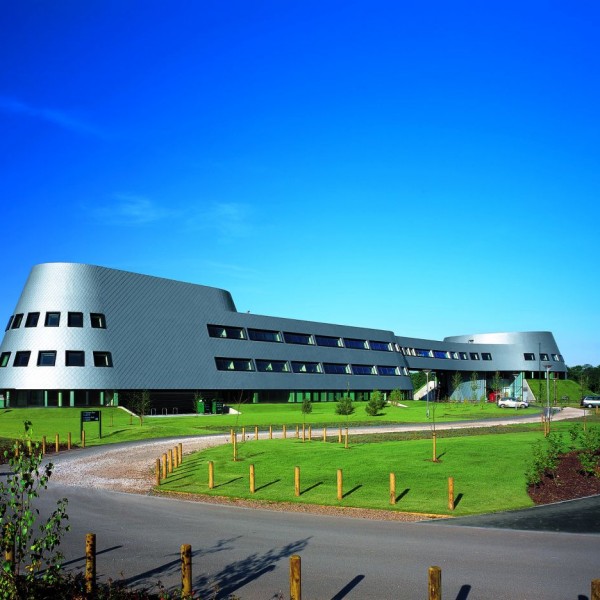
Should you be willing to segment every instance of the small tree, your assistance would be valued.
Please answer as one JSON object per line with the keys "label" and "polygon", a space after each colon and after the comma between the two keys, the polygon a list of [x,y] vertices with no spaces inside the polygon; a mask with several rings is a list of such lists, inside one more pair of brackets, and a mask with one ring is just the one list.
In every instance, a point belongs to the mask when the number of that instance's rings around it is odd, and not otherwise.
{"label": "small tree", "polygon": [[151,404],[150,394],[148,390],[134,392],[132,405],[133,409],[137,414],[140,422],[140,426],[144,425],[143,424],[143,419],[145,415],[150,411]]}
{"label": "small tree", "polygon": [[345,415],[347,416],[354,413],[355,409],[352,400],[349,395],[345,394],[337,403],[335,410],[336,414],[341,415]]}
{"label": "small tree", "polygon": [[496,371],[492,379],[491,383],[492,387],[492,391],[495,393],[496,397],[499,395],[502,385],[502,380],[499,372],[497,371]]}
{"label": "small tree", "polygon": [[454,393],[458,391],[459,392],[457,396],[459,401],[462,401],[462,394],[460,393],[462,381],[462,376],[461,372],[457,371],[453,373],[452,379],[452,383],[453,393]]}
{"label": "small tree", "polygon": [[373,394],[370,398],[368,402],[365,406],[366,413],[370,416],[378,416],[380,409],[380,405],[377,397]]}
{"label": "small tree", "polygon": [[303,420],[305,423],[306,415],[312,413],[313,408],[312,401],[307,397],[306,396],[303,400],[302,404],[301,409],[303,416]]}
{"label": "small tree", "polygon": [[402,392],[398,389],[394,389],[390,394],[389,396],[390,404],[394,406],[398,406],[401,402],[403,400],[402,396]]}
{"label": "small tree", "polygon": [[[42,523],[36,528],[36,522],[39,516],[39,510],[34,507],[34,502],[47,487],[53,468],[52,462],[42,466],[43,457],[39,443],[31,444],[31,422],[25,421],[25,432],[24,439],[15,443],[12,453],[6,450],[3,455],[8,461],[10,469],[5,482],[0,481],[0,545],[2,549],[0,583],[0,598],[37,598],[36,590],[38,578],[47,585],[52,585],[57,581],[64,557],[58,550],[62,536],[70,528],[63,523],[68,519],[66,512],[68,500],[64,498],[58,501],[56,510]],[[13,557],[11,562],[8,557],[11,552]]]}
{"label": "small tree", "polygon": [[386,399],[384,394],[378,390],[374,390],[370,396],[370,401],[373,400],[378,412],[384,409],[386,405]]}
{"label": "small tree", "polygon": [[478,373],[474,371],[471,375],[470,382],[473,403],[477,402],[477,391],[479,386],[478,377]]}

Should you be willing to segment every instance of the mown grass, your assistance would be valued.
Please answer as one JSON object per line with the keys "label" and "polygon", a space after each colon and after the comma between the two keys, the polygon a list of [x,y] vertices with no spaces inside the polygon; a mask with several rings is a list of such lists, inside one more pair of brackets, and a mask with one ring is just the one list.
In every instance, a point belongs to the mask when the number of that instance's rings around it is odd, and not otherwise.
{"label": "mown grass", "polygon": [[[238,462],[233,462],[231,445],[215,448],[186,457],[183,464],[160,486],[161,490],[254,499],[270,502],[289,502],[384,509],[424,513],[449,514],[447,493],[448,477],[454,477],[457,506],[452,514],[461,515],[532,506],[532,502],[526,493],[525,472],[532,443],[542,436],[536,432],[492,436],[451,437],[438,439],[437,447],[439,462],[432,462],[432,440],[399,441],[380,441],[376,443],[351,443],[348,449],[338,443],[306,442],[297,439],[253,441],[238,445]],[[397,504],[389,504],[389,472],[396,474]],[[337,469],[343,470],[345,496],[341,502],[337,500]],[[301,468],[301,494],[299,498],[294,497],[294,466]],[[256,493],[249,494],[249,464],[254,464],[256,476]],[[215,472],[215,489],[208,490],[208,461],[213,461]]]}

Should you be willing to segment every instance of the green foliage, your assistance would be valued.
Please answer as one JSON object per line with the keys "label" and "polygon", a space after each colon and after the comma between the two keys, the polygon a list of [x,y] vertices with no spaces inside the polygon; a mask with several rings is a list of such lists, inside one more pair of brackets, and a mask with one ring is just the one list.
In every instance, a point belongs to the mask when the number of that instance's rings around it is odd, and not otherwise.
{"label": "green foliage", "polygon": [[397,389],[394,389],[394,390],[390,392],[389,397],[390,404],[393,406],[397,406],[402,402],[403,398],[401,390]]}
{"label": "green foliage", "polygon": [[[455,391],[459,390],[462,383],[462,374],[458,371],[457,371],[453,374],[452,379],[452,393],[456,392]],[[456,398],[456,400],[462,400],[462,397],[458,397],[460,398]]]}
{"label": "green foliage", "polygon": [[589,364],[568,367],[568,375],[569,379],[576,381],[580,384],[582,396],[588,393],[600,393],[600,365],[595,367]]}
{"label": "green foliage", "polygon": [[[39,444],[31,442],[31,422],[25,421],[25,434],[23,440],[15,442],[13,451],[4,453],[10,467],[10,471],[5,482],[0,482],[0,531],[2,531],[2,568],[0,576],[0,597],[8,599],[27,599],[37,597],[35,591],[38,579],[50,586],[58,580],[63,557],[58,549],[62,536],[70,528],[64,525],[64,521],[68,519],[66,512],[67,498],[59,500],[56,508],[46,521],[36,526],[40,511],[34,507],[34,502],[47,487],[53,468],[52,462],[42,466],[42,456]],[[13,552],[13,562],[7,559],[6,552]]]}
{"label": "green foliage", "polygon": [[478,381],[478,374],[477,372],[473,372],[470,377],[470,386],[472,394],[472,401],[475,403],[477,400],[477,391],[479,386]]}
{"label": "green foliage", "polygon": [[143,419],[146,414],[150,411],[151,403],[150,394],[148,390],[144,390],[142,391],[138,391],[133,394],[131,405],[132,409],[138,416],[140,422],[140,426],[144,425],[143,424]]}
{"label": "green foliage", "polygon": [[371,398],[365,406],[365,412],[370,416],[375,416],[379,414],[379,404],[378,399],[372,396]]}
{"label": "green foliage", "polygon": [[531,462],[528,466],[526,472],[526,480],[529,485],[539,485],[545,476],[555,477],[556,472],[559,462],[560,456],[566,452],[566,448],[562,434],[553,433],[543,440],[537,440],[533,447]]}
{"label": "green foliage", "polygon": [[313,408],[313,404],[309,398],[305,397],[303,400],[301,408],[301,412],[305,415],[312,413]]}
{"label": "green foliage", "polygon": [[353,414],[355,410],[352,400],[349,396],[345,394],[336,404],[335,412],[339,415],[343,415],[347,416]]}
{"label": "green foliage", "polygon": [[581,464],[585,472],[591,475],[595,475],[600,477],[600,430],[596,428],[589,428],[580,435],[581,446],[581,450],[578,455]]}
{"label": "green foliage", "polygon": [[386,405],[386,399],[384,394],[378,390],[374,390],[370,395],[370,401],[373,401],[378,411],[380,411],[384,409]]}

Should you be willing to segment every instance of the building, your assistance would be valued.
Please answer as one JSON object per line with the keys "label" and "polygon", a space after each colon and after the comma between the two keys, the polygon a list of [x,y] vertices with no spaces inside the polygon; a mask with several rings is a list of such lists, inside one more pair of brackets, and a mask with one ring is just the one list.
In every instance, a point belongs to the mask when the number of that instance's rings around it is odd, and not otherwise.
{"label": "building", "polygon": [[[371,391],[401,390],[406,398],[413,395],[410,371],[427,370],[438,384],[438,398],[458,394],[479,399],[489,391],[493,376],[497,371],[512,394],[521,395],[524,377],[566,376],[566,366],[551,332],[477,334],[448,337],[441,341],[397,336],[391,331],[257,315],[237,312],[232,296],[225,290],[89,265],[70,263],[44,263],[33,267],[14,312],[9,318],[0,349],[0,399],[5,406],[90,406],[118,404],[136,391],[149,390],[155,411],[191,411],[198,396],[230,403],[243,401],[268,402],[334,401],[347,392],[353,399],[367,399]],[[457,372],[463,383],[456,390]]]}

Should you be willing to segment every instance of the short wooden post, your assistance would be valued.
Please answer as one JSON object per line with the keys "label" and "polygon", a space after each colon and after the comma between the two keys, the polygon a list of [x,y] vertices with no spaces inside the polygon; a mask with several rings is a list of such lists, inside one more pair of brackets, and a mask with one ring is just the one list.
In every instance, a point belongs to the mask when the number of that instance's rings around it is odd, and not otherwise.
{"label": "short wooden post", "polygon": [[173,449],[174,465],[175,469],[176,468],[180,466],[178,450],[177,446],[176,445]]}
{"label": "short wooden post", "polygon": [[46,436],[43,436],[42,439],[42,455],[45,455],[46,453]]}
{"label": "short wooden post", "polygon": [[178,457],[179,465],[183,464],[182,463],[183,453],[182,447],[182,443],[179,443],[178,446]]}
{"label": "short wooden post", "polygon": [[269,439],[272,440],[273,438],[272,426],[270,424],[269,429]]}
{"label": "short wooden post", "polygon": [[173,461],[172,448],[168,449],[167,458],[167,462],[168,474],[171,474],[173,471]]}
{"label": "short wooden post", "polygon": [[299,427],[300,426],[296,425],[295,430],[295,436],[297,440],[299,437]]}
{"label": "short wooden post", "polygon": [[87,596],[90,597],[95,594],[96,582],[96,535],[93,533],[88,533],[86,536],[85,559],[86,557],[85,570],[85,587]]}
{"label": "short wooden post", "polygon": [[340,425],[339,429],[338,438],[338,443],[342,444],[342,428]]}
{"label": "short wooden post", "polygon": [[234,442],[234,430],[232,429],[230,429],[230,443],[233,444]]}
{"label": "short wooden post", "polygon": [[255,493],[255,469],[254,464],[251,464],[249,469],[250,483],[250,493],[253,494]]}
{"label": "short wooden post", "polygon": [[303,424],[302,427],[302,440],[304,443],[306,438],[305,431],[305,424]]}
{"label": "short wooden post", "polygon": [[59,435],[57,432],[55,435],[55,450],[57,454],[59,451]]}
{"label": "short wooden post", "polygon": [[299,466],[295,466],[294,471],[294,492],[296,497],[300,497],[300,468]]}
{"label": "short wooden post", "polygon": [[162,456],[162,479],[166,479],[167,475],[167,455],[165,452]]}
{"label": "short wooden post", "polygon": [[246,438],[245,427],[242,427],[241,440],[243,442],[247,441],[246,440]]}
{"label": "short wooden post", "polygon": [[343,474],[341,469],[337,469],[337,500],[340,501],[343,499]]}
{"label": "short wooden post", "polygon": [[233,442],[233,461],[236,462],[238,457],[237,440],[237,435],[234,435]]}
{"label": "short wooden post", "polygon": [[67,449],[70,450],[71,450],[72,443],[72,439],[71,432],[68,433],[67,444]]}
{"label": "short wooden post", "polygon": [[432,450],[433,454],[432,459],[433,462],[438,462],[437,459],[436,440],[436,431],[432,432]]}
{"label": "short wooden post", "polygon": [[390,473],[389,478],[389,498],[391,506],[396,504],[396,480],[395,473]]}
{"label": "short wooden post", "polygon": [[191,545],[187,544],[183,544],[181,547],[181,576],[182,584],[181,595],[183,599],[190,598],[192,597],[192,560]]}
{"label": "short wooden post", "polygon": [[591,591],[590,600],[600,600],[600,579],[594,579],[591,583]]}
{"label": "short wooden post", "polygon": [[257,440],[259,439],[258,426],[255,426],[254,432],[255,438],[255,440]]}
{"label": "short wooden post", "polygon": [[313,426],[309,425],[308,433],[308,437],[309,441],[312,441],[312,427]]}
{"label": "short wooden post", "polygon": [[85,436],[85,430],[82,429],[81,436],[82,449],[83,448],[85,448],[85,441],[86,443]]}
{"label": "short wooden post", "polygon": [[441,571],[440,567],[436,566],[430,566],[428,573],[428,590],[429,594],[428,596],[429,600],[441,600],[442,596],[441,583]]}
{"label": "short wooden post", "polygon": [[323,427],[322,438],[323,442],[326,442],[327,440],[327,428],[325,427]]}
{"label": "short wooden post", "polygon": [[287,438],[286,425],[283,425],[282,434],[283,439],[285,439]]}
{"label": "short wooden post", "polygon": [[161,471],[160,458],[157,458],[156,461],[155,471],[156,483],[157,486],[160,486],[161,482]]}
{"label": "short wooden post", "polygon": [[290,600],[301,600],[301,557],[298,555],[292,555],[290,558]]}
{"label": "short wooden post", "polygon": [[452,511],[453,511],[455,507],[454,492],[454,481],[453,477],[448,477],[448,509]]}
{"label": "short wooden post", "polygon": [[347,449],[349,447],[348,440],[348,428],[346,428],[345,431],[345,448]]}
{"label": "short wooden post", "polygon": [[214,465],[213,461],[209,461],[208,464],[208,485],[209,489],[213,489],[214,487]]}

